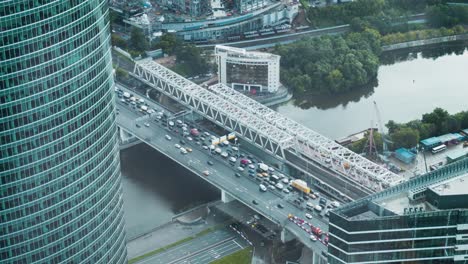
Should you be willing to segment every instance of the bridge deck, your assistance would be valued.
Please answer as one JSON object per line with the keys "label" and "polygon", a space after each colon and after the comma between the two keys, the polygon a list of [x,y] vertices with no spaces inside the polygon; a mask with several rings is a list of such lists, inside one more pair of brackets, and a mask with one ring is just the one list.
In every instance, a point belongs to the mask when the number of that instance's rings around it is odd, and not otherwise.
{"label": "bridge deck", "polygon": [[289,119],[248,97],[226,86],[219,84],[212,86],[208,89],[201,87],[151,60],[136,61],[134,75],[169,96],[207,118],[231,131],[235,132],[248,141],[266,150],[270,153],[285,159],[284,151],[290,149],[300,158],[304,160],[308,159],[327,167],[339,177],[346,177],[353,180],[360,187],[369,186],[370,190],[376,192],[403,182],[404,178],[379,165],[374,163],[310,129],[294,121]]}

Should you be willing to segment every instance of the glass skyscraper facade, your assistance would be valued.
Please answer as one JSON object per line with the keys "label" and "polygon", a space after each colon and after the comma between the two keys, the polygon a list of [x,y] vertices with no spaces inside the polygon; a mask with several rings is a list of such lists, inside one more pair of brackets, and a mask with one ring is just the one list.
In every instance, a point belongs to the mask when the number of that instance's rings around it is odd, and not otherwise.
{"label": "glass skyscraper facade", "polygon": [[126,263],[126,254],[121,185],[114,97],[110,43],[109,14],[107,0],[13,0],[0,2],[0,216],[0,263]]}

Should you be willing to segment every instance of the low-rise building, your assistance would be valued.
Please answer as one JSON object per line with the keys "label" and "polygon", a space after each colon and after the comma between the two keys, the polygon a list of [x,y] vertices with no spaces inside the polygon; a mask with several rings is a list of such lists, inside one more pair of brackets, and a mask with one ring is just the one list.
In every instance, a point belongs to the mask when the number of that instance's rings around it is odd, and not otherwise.
{"label": "low-rise building", "polygon": [[280,85],[280,77],[279,73],[280,63],[280,56],[268,53],[248,51],[244,49],[218,45],[215,48],[215,54],[218,67],[219,82],[236,89],[240,89],[246,91],[250,91],[254,90],[260,92],[269,91],[267,92],[273,93],[277,91]]}

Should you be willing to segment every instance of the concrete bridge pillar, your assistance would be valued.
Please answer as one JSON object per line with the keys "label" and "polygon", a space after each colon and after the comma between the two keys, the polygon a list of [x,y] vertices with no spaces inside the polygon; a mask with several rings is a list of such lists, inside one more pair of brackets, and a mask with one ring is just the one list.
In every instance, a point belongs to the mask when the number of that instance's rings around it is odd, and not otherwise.
{"label": "concrete bridge pillar", "polygon": [[120,141],[122,144],[127,144],[132,142],[138,139],[132,134],[124,130],[119,127],[119,131]]}
{"label": "concrete bridge pillar", "polygon": [[328,262],[327,258],[324,256],[319,252],[312,252],[312,264],[327,264]]}
{"label": "concrete bridge pillar", "polygon": [[138,144],[142,143],[141,141],[132,134],[118,127],[119,135],[120,150],[122,150],[133,146]]}
{"label": "concrete bridge pillar", "polygon": [[224,190],[221,190],[221,200],[223,203],[227,203],[234,200],[236,199],[233,197],[228,193]]}
{"label": "concrete bridge pillar", "polygon": [[283,228],[281,232],[280,236],[282,243],[285,243],[290,241],[296,238],[295,237],[291,232],[290,232]]}

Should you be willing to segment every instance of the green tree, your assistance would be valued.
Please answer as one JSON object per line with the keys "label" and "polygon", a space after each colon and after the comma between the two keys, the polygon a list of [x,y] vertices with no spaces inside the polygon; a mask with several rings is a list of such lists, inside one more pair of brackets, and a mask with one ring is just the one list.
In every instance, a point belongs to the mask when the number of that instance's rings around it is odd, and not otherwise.
{"label": "green tree", "polygon": [[449,116],[449,113],[445,110],[441,108],[435,108],[432,113],[424,114],[422,117],[422,122],[425,123],[430,123],[435,125],[436,133],[440,134],[447,130],[443,128],[443,125]]}
{"label": "green tree", "polygon": [[173,55],[178,48],[182,45],[182,41],[178,40],[175,34],[164,34],[156,45],[157,48],[161,48],[165,54]]}
{"label": "green tree", "polygon": [[138,28],[134,27],[131,32],[130,44],[132,45],[128,48],[141,52],[147,51],[149,47],[149,43],[146,38],[142,30]]}
{"label": "green tree", "polygon": [[334,69],[336,70],[331,71],[326,78],[326,80],[328,84],[330,87],[332,93],[336,93],[342,90],[344,83],[344,79],[343,75],[339,69]]}
{"label": "green tree", "polygon": [[418,130],[407,127],[402,127],[390,135],[393,143],[393,145],[392,145],[394,149],[401,148],[399,147],[411,148],[417,145],[420,140],[420,138]]}
{"label": "green tree", "polygon": [[123,38],[118,35],[114,33],[112,34],[111,35],[111,44],[120,48],[125,49],[127,48],[127,43]]}
{"label": "green tree", "polygon": [[385,126],[387,127],[388,131],[389,135],[390,134],[394,133],[397,129],[399,129],[400,126],[395,121],[391,120],[389,120]]}
{"label": "green tree", "polygon": [[119,68],[116,69],[116,74],[117,78],[122,79],[124,79],[128,78],[128,72],[125,70],[119,67]]}

